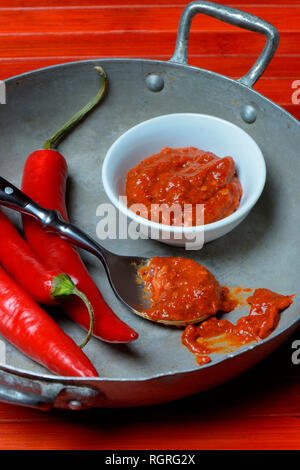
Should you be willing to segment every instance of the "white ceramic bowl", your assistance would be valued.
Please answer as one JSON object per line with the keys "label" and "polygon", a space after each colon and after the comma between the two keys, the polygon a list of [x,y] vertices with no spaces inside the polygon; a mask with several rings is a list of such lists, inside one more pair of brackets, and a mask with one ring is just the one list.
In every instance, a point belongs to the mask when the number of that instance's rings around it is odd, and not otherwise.
{"label": "white ceramic bowl", "polygon": [[[103,165],[102,172],[103,185],[109,199],[125,216],[139,224],[143,231],[148,236],[172,245],[201,248],[201,244],[221,237],[237,226],[248,214],[259,198],[264,187],[266,176],[266,166],[261,150],[253,139],[244,130],[229,122],[219,118],[202,114],[180,113],[160,116],[140,123],[127,131],[117,139],[107,152]],[[174,148],[191,146],[203,150],[212,152],[219,157],[232,156],[235,161],[238,175],[243,189],[243,195],[241,199],[239,208],[230,216],[210,224],[191,227],[183,227],[169,226],[153,222],[137,215],[127,207],[125,203],[118,198],[125,195],[125,186],[127,172],[145,158],[157,153],[164,147]],[[197,236],[198,246],[191,241]]]}

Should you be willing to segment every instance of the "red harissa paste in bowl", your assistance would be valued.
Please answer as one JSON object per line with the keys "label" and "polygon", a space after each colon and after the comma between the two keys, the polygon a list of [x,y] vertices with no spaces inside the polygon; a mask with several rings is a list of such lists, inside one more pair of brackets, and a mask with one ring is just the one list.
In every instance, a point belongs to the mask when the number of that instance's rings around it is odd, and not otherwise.
{"label": "red harissa paste in bowl", "polygon": [[[204,223],[209,224],[224,218],[233,213],[239,206],[242,195],[242,188],[236,173],[235,162],[231,156],[220,158],[210,152],[206,152],[193,147],[186,148],[165,148],[159,153],[145,159],[127,173],[126,186],[127,203],[130,208],[134,204],[143,204],[147,209],[146,217],[151,220],[151,205],[155,204],[171,206],[176,203],[183,209],[185,204],[204,204]],[[191,225],[196,225],[196,214],[193,209]],[[170,225],[181,225],[178,221],[171,218]],[[158,221],[164,223],[162,219]]]}

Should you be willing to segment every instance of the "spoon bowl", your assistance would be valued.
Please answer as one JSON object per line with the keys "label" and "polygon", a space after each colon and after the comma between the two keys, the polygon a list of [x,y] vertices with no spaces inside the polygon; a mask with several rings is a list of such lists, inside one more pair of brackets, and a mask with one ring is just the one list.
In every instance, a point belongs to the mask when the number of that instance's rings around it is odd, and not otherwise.
{"label": "spoon bowl", "polygon": [[49,210],[42,207],[5,179],[0,176],[0,204],[22,213],[32,216],[40,223],[44,230],[55,234],[81,248],[86,250],[96,256],[102,263],[106,271],[111,286],[116,296],[134,313],[146,319],[167,325],[179,326],[183,326],[189,323],[199,322],[204,320],[203,316],[190,321],[154,320],[147,313],[151,306],[151,301],[145,290],[142,280],[139,280],[138,269],[150,261],[150,258],[118,255],[107,250],[81,230],[72,224],[65,221],[57,211]]}
{"label": "spoon bowl", "polygon": [[151,258],[124,256],[117,255],[101,248],[105,254],[106,261],[105,265],[110,284],[116,295],[121,301],[137,315],[152,322],[159,323],[170,326],[183,326],[194,323],[198,323],[207,319],[208,315],[203,315],[190,320],[175,320],[153,319],[147,312],[151,307],[151,300],[150,296],[145,290],[145,285],[139,275],[139,269],[149,263]]}

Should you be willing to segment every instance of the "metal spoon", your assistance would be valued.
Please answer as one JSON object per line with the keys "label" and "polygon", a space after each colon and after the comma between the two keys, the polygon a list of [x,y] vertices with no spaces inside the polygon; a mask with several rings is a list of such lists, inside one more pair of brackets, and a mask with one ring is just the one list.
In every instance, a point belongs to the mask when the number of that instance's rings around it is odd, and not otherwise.
{"label": "metal spoon", "polygon": [[[54,233],[77,246],[88,251],[100,259],[106,271],[111,287],[118,298],[129,308],[136,314],[153,322],[154,320],[146,314],[150,307],[149,297],[145,294],[144,287],[142,282],[137,282],[139,268],[149,262],[150,258],[117,255],[109,251],[96,242],[88,235],[72,224],[65,222],[57,211],[45,209],[35,202],[24,193],[6,180],[0,176],[0,205],[2,205],[33,217],[39,222],[44,230],[48,232]],[[192,319],[191,321],[176,321],[158,320],[157,322],[169,325],[183,326],[188,323],[195,323],[207,318]]]}

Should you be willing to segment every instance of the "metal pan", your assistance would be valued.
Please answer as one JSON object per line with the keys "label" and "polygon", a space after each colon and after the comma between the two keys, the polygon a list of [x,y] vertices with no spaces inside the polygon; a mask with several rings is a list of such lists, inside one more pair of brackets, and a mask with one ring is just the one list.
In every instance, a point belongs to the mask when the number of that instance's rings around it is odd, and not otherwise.
{"label": "metal pan", "polygon": [[[297,216],[300,200],[298,176],[300,172],[300,125],[295,118],[251,88],[263,72],[274,54],[278,43],[278,32],[272,25],[252,15],[228,7],[206,2],[193,2],[185,8],[180,23],[175,53],[169,62],[149,60],[116,59],[94,60],[59,65],[24,74],[7,80],[7,104],[0,106],[1,146],[0,174],[19,186],[26,155],[43,144],[46,137],[87,101],[98,88],[98,78],[93,71],[93,64],[102,64],[110,79],[110,89],[105,102],[90,115],[60,147],[68,162],[70,171],[69,200],[71,219],[94,237],[98,219],[96,212],[97,206],[106,201],[101,182],[101,162],[108,148],[119,135],[137,123],[155,116],[175,112],[198,112],[221,117],[245,129],[256,141],[262,150],[267,164],[267,183],[260,201],[244,222],[229,234],[195,252],[186,252],[149,240],[104,240],[105,247],[123,254],[152,255],[179,255],[188,256],[202,263],[213,272],[222,284],[256,287],[263,286],[285,294],[296,294],[294,304],[282,314],[279,326],[271,336],[254,347],[250,346],[229,355],[214,355],[212,363],[198,368],[193,356],[180,343],[181,331],[146,322],[127,311],[113,295],[99,262],[84,254],[90,270],[112,308],[141,334],[137,342],[126,346],[109,345],[93,339],[85,350],[99,371],[100,379],[67,378],[54,376],[7,344],[6,364],[0,367],[0,400],[45,409],[56,407],[75,409],[94,407],[120,407],[151,404],[172,400],[213,387],[241,373],[272,352],[293,333],[299,323],[300,278],[300,246],[299,242],[300,220]],[[191,20],[196,13],[206,14],[266,36],[266,45],[259,59],[248,73],[238,81],[187,65],[187,45]],[[61,314],[51,311],[56,319],[75,340],[80,340],[83,331]],[[246,312],[240,310],[228,316],[232,320]]]}

